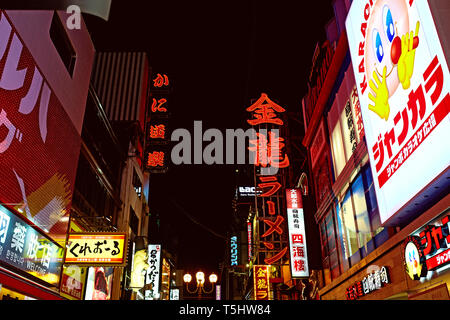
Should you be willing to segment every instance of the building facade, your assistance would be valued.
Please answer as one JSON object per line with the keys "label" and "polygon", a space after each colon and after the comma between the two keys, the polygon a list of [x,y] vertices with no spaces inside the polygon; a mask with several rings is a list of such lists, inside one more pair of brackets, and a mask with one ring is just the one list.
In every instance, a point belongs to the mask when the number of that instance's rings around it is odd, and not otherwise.
{"label": "building facade", "polygon": [[0,94],[4,103],[1,112],[1,122],[8,132],[2,144],[2,170],[0,234],[0,263],[0,299],[62,299],[59,286],[72,204],[78,159],[82,143],[81,135],[91,72],[94,56],[94,49],[84,22],[80,20],[80,29],[75,31],[67,28],[66,21],[69,17],[64,11],[42,10],[2,10],[0,20],[2,72],[0,82]]}
{"label": "building facade", "polygon": [[[407,148],[408,156],[394,159],[396,145],[386,141],[396,138],[399,145],[406,137],[407,130],[394,130],[374,136],[374,132],[388,128],[391,122],[395,125],[414,109],[410,102],[410,111],[394,112],[396,105],[391,103],[391,117],[386,106],[383,112],[373,106],[377,89],[383,85],[386,74],[372,81],[372,74],[364,72],[372,66],[363,61],[374,57],[384,65],[385,59],[396,60],[396,53],[389,45],[402,31],[389,26],[409,19],[410,27],[422,41],[421,46],[429,46],[429,38],[438,37],[432,42],[442,44],[443,54],[439,60],[445,82],[448,74],[448,24],[444,23],[442,17],[446,4],[438,1],[409,2],[397,1],[388,4],[383,1],[356,3],[334,0],[335,21],[327,26],[327,42],[320,47],[325,51],[323,60],[314,60],[320,65],[317,80],[311,82],[311,89],[303,100],[303,111],[306,130],[303,143],[308,149],[316,202],[315,217],[320,230],[323,271],[323,285],[319,291],[321,299],[439,299],[448,299],[448,275],[446,269],[446,217],[449,205],[448,164],[449,155],[447,150],[429,159],[425,148],[416,152]],[[431,165],[437,172],[419,174],[413,167],[420,157],[424,157],[441,164]],[[383,39],[373,29],[378,17],[384,17],[387,27]],[[447,116],[442,116],[445,120],[433,125],[439,128],[430,139],[438,139],[449,126]],[[437,103],[448,115],[447,89],[442,89],[441,103]],[[399,95],[402,89],[392,89],[392,83],[387,83],[392,96]],[[412,88],[404,81],[403,90],[410,93]],[[421,126],[419,135],[428,135],[429,131]],[[423,13],[417,24],[415,14],[418,10]],[[426,123],[423,113],[417,123]],[[392,158],[393,166],[382,164]],[[381,166],[385,166],[387,178],[383,176]],[[399,68],[395,62],[391,72]],[[395,189],[388,189],[398,180]],[[432,32],[435,24],[438,35]],[[425,57],[419,49],[416,54]],[[423,176],[424,182],[415,182]],[[417,62],[416,70],[422,68]]]}

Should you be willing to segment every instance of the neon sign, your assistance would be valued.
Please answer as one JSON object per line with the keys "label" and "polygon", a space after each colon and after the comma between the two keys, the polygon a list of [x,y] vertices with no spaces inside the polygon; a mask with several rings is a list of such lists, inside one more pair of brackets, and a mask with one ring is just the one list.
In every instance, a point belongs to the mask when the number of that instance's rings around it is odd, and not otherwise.
{"label": "neon sign", "polygon": [[404,256],[405,270],[412,280],[418,280],[422,277],[426,277],[428,273],[446,265],[450,262],[450,214],[445,213],[428,224],[412,235],[406,238],[403,245],[404,247]]}
{"label": "neon sign", "polygon": [[230,243],[231,251],[231,266],[237,266],[238,264],[238,240],[237,236],[232,236],[231,239],[231,245]]}

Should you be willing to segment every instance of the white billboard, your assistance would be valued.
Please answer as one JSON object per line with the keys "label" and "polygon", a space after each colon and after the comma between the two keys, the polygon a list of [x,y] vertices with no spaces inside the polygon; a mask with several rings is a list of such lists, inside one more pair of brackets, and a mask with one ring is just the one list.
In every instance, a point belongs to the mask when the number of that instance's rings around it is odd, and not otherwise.
{"label": "white billboard", "polygon": [[290,253],[291,275],[294,278],[301,278],[308,277],[309,273],[307,251],[306,238],[302,202],[300,189],[286,189],[287,213],[289,235]]}
{"label": "white billboard", "polygon": [[157,244],[148,244],[148,264],[149,266],[147,270],[146,279],[146,283],[151,285],[151,290],[145,290],[145,300],[159,299],[160,295],[159,290],[160,292],[160,277],[161,255],[161,245]]}
{"label": "white billboard", "polygon": [[393,224],[393,217],[413,198],[444,171],[448,169],[450,162],[450,118],[449,71],[427,1],[423,0],[367,0],[353,2],[346,20],[346,27],[350,52],[361,108],[368,150],[381,221],[385,225]]}

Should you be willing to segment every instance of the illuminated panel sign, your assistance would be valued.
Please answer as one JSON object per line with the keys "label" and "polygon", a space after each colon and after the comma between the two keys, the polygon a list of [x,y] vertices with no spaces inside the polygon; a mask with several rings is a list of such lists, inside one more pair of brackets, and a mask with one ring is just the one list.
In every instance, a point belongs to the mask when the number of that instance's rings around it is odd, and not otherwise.
{"label": "illuminated panel sign", "polygon": [[308,277],[309,275],[308,261],[305,230],[301,194],[300,189],[286,189],[287,213],[289,235],[290,251],[291,274],[293,278],[304,277]]}
{"label": "illuminated panel sign", "polygon": [[216,295],[215,293],[216,300],[221,300],[221,285],[216,285]]}
{"label": "illuminated panel sign", "polygon": [[0,205],[0,261],[17,268],[50,284],[56,286],[59,284],[64,249],[33,228],[20,218],[12,213],[4,207]]}
{"label": "illuminated panel sign", "polygon": [[69,299],[74,300],[82,300],[85,288],[85,282],[87,274],[87,267],[80,267],[76,265],[69,265],[67,266],[63,266],[62,276],[61,277],[60,294]]}
{"label": "illuminated panel sign", "polygon": [[[11,203],[16,211],[21,214],[56,241],[65,242],[70,209],[81,139],[64,108],[40,70],[29,50],[23,42],[5,12],[1,11],[0,26],[0,102],[0,126],[1,130],[0,143],[1,164],[0,173],[0,199],[2,203]],[[81,107],[78,113],[83,111]]]}
{"label": "illuminated panel sign", "polygon": [[248,258],[249,262],[251,260],[253,255],[252,246],[252,238],[253,240],[252,231],[252,224],[251,222],[247,222],[247,232],[248,250]]}
{"label": "illuminated panel sign", "polygon": [[375,1],[353,1],[346,22],[346,27],[355,78],[358,91],[370,161],[382,224],[394,217],[404,205],[444,171],[450,165],[450,127],[448,114],[450,109],[449,78],[449,71],[427,1],[381,0]]}
{"label": "illuminated panel sign", "polygon": [[146,279],[146,284],[152,285],[150,290],[145,290],[145,300],[149,300],[158,299],[160,295],[159,293],[160,281],[161,256],[162,249],[161,245],[157,244],[150,244],[148,247],[148,262],[147,262],[149,266],[147,270]]}
{"label": "illuminated panel sign", "polygon": [[269,266],[267,265],[254,265],[253,269],[254,287],[254,292],[255,300],[269,300],[270,289],[269,274]]}
{"label": "illuminated panel sign", "polygon": [[388,267],[383,266],[372,273],[370,273],[360,281],[357,282],[346,290],[346,300],[355,300],[368,294],[374,291],[382,288],[382,287],[390,282]]}
{"label": "illuminated panel sign", "polygon": [[239,186],[238,189],[240,198],[241,197],[253,197],[262,193],[262,191],[261,190],[257,190],[255,191],[256,188],[255,187],[245,186]]}
{"label": "illuminated panel sign", "polygon": [[426,277],[429,272],[435,271],[442,267],[445,267],[450,261],[450,216],[449,211],[447,211],[405,239],[403,246],[405,269],[410,278],[414,280],[418,280],[422,277]]}
{"label": "illuminated panel sign", "polygon": [[179,289],[177,288],[173,288],[175,289],[170,289],[170,300],[180,300],[179,297]]}
{"label": "illuminated panel sign", "polygon": [[111,300],[111,296],[112,284],[114,268],[110,267],[88,267],[88,274],[86,283],[86,287],[85,300]]}
{"label": "illuminated panel sign", "polygon": [[239,264],[238,261],[238,240],[237,236],[232,236],[230,240],[231,256],[230,260],[231,258],[230,265],[232,266],[236,266]]}
{"label": "illuminated panel sign", "polygon": [[69,233],[66,252],[64,263],[67,264],[96,265],[125,266],[126,262],[127,238],[125,233],[103,233]]}
{"label": "illuminated panel sign", "polygon": [[155,73],[151,82],[151,94],[147,114],[146,143],[146,148],[144,154],[144,169],[151,173],[163,173],[167,172],[170,155],[167,145],[171,135],[169,131],[169,127],[170,107],[169,109],[171,86],[171,82],[167,74],[161,73]]}

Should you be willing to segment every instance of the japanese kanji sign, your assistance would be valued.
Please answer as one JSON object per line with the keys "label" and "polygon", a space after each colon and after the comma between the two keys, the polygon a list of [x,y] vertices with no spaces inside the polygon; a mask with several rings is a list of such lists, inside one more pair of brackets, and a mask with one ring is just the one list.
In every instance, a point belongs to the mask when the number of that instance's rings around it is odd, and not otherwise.
{"label": "japanese kanji sign", "polygon": [[126,233],[70,233],[68,239],[67,247],[64,262],[66,264],[95,265],[125,266],[126,262],[127,238]]}
{"label": "japanese kanji sign", "polygon": [[381,220],[386,225],[394,225],[399,218],[408,218],[405,206],[411,199],[418,196],[431,181],[444,178],[442,174],[450,165],[450,119],[448,115],[450,110],[450,79],[449,70],[427,1],[382,0],[372,1],[353,1],[346,23],[346,27],[358,94],[371,167]]}
{"label": "japanese kanji sign", "polygon": [[146,149],[144,155],[144,167],[151,172],[156,173],[162,173],[167,171],[167,164],[170,159],[170,153],[166,145],[149,145]]}
{"label": "japanese kanji sign", "polygon": [[292,277],[308,277],[309,275],[308,260],[305,231],[303,209],[300,189],[286,189],[287,214],[289,234],[290,252],[291,273]]}
{"label": "japanese kanji sign", "polygon": [[163,73],[157,73],[153,75],[150,101],[147,110],[146,146],[144,154],[144,169],[152,173],[165,173],[168,169],[168,162],[170,155],[166,146],[170,140],[171,134],[168,127],[169,123],[170,110],[169,106],[170,100],[171,83],[168,75]]}
{"label": "japanese kanji sign", "polygon": [[168,75],[164,73],[155,73],[152,78],[151,85],[151,91],[154,92],[162,92],[169,91],[171,87],[171,83]]}
{"label": "japanese kanji sign", "polygon": [[254,294],[255,300],[270,300],[270,287],[269,266],[267,265],[254,265],[253,268],[254,290]]}
{"label": "japanese kanji sign", "polygon": [[151,289],[145,291],[145,300],[151,300],[159,297],[160,285],[160,276],[161,262],[161,251],[162,253],[161,245],[157,244],[150,244],[148,247],[148,262],[147,262],[149,266],[147,270],[146,279],[146,284],[150,285]]}
{"label": "japanese kanji sign", "polygon": [[283,181],[283,176],[280,170],[290,165],[289,159],[285,149],[285,140],[280,134],[280,128],[283,124],[283,120],[278,117],[286,110],[267,97],[267,94],[262,93],[260,98],[245,110],[251,113],[251,119],[247,120],[249,124],[258,128],[255,139],[250,139],[249,147],[249,151],[253,152],[254,166],[258,168],[258,172],[255,177],[256,184],[255,205],[261,209],[261,215],[258,219],[258,226],[260,230],[259,248],[257,256],[257,263],[261,264],[264,263],[268,265],[282,264],[288,250],[287,242],[283,236],[286,225],[285,219],[281,213],[280,209],[283,204],[280,196],[283,185],[280,181]]}
{"label": "japanese kanji sign", "polygon": [[62,265],[61,261],[65,250],[33,228],[26,222],[8,210],[4,207],[0,205],[0,261],[15,267],[55,286],[59,284],[60,274]]}
{"label": "japanese kanji sign", "polygon": [[346,293],[346,300],[355,300],[381,288],[390,282],[388,267],[384,266],[375,271],[370,273],[361,280],[357,282],[353,285],[347,288]]}

